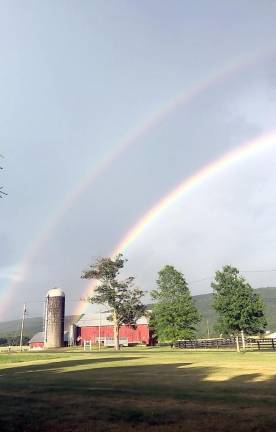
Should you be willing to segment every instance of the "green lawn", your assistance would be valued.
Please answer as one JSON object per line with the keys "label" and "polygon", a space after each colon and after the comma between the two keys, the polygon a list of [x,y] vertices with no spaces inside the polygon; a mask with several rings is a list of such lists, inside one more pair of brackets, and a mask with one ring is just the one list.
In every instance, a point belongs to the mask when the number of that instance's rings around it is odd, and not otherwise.
{"label": "green lawn", "polygon": [[276,352],[249,352],[245,354],[238,354],[232,351],[200,351],[172,350],[165,348],[138,348],[126,349],[119,353],[111,351],[44,353],[0,353],[0,430],[4,432],[53,431],[149,431],[268,431],[276,431]]}

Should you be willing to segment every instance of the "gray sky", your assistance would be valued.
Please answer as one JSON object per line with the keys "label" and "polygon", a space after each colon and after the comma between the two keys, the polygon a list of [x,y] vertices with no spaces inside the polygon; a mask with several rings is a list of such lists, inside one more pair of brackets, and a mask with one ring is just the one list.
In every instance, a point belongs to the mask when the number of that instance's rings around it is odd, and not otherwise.
{"label": "gray sky", "polygon": [[[169,2],[151,1],[68,1],[25,1],[0,1],[0,153],[5,156],[0,179],[9,195],[0,201],[0,320],[20,317],[23,301],[27,302],[30,317],[42,314],[42,301],[48,289],[56,285],[65,290],[67,297],[67,313],[71,312],[87,285],[79,276],[95,256],[109,254],[142,215],[180,182],[217,157],[249,140],[275,128],[276,88],[276,3],[272,1],[173,1]],[[274,252],[276,248],[275,209],[276,147],[271,150],[231,167],[206,182],[162,213],[124,252],[129,259],[127,272],[136,275],[138,284],[147,291],[153,288],[157,271],[165,264],[173,264],[185,274],[193,294],[210,292],[210,279],[215,270],[228,263],[235,265],[242,270],[270,270],[276,268]],[[50,219],[62,205],[64,198],[81,180],[85,174],[97,168],[98,162],[135,129],[142,131],[147,120],[181,94],[185,95],[214,75],[232,66],[234,70],[210,85],[185,104],[180,104],[139,137],[87,186],[44,239],[30,259],[26,261],[26,253],[41,236]],[[244,273],[254,287],[276,285],[276,272]]]}

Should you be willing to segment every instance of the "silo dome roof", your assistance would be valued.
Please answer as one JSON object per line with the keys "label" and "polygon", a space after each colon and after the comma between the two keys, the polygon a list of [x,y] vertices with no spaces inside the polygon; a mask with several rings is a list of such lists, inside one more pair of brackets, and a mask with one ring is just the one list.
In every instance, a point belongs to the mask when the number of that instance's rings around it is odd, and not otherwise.
{"label": "silo dome roof", "polygon": [[47,296],[52,297],[65,297],[65,295],[63,291],[59,288],[53,288],[48,291]]}

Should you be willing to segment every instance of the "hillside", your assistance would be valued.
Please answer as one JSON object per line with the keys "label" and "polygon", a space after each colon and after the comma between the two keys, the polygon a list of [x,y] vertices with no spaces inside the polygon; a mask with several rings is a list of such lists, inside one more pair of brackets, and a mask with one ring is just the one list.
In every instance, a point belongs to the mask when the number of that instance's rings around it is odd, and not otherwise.
{"label": "hillside", "polygon": [[[216,319],[215,312],[212,307],[212,293],[208,294],[198,295],[193,297],[196,305],[200,312],[202,317],[201,321],[198,327],[198,337],[207,337],[208,333],[207,326],[209,326],[210,336],[218,336],[213,327]],[[266,315],[268,323],[267,330],[276,330],[276,287],[269,287],[265,288],[260,288],[256,290],[264,299],[266,310]],[[0,337],[5,337],[10,336],[15,337],[20,334],[21,320],[12,320],[14,321],[0,322]],[[31,337],[36,333],[43,330],[43,317],[38,317],[36,318],[27,318],[25,321],[25,326],[24,335],[27,337]],[[65,329],[67,329],[72,322],[78,321],[79,317],[75,315],[65,317]]]}
{"label": "hillside", "polygon": [[[19,335],[21,326],[21,320],[12,320],[14,321],[0,322],[0,337],[6,337],[10,336],[15,337]],[[35,318],[26,318],[24,328],[24,336],[28,337],[32,337],[36,333],[43,330],[43,317],[37,317]],[[77,322],[80,317],[76,315],[65,316],[65,330],[69,330],[68,329],[71,323]]]}
{"label": "hillside", "polygon": [[[208,333],[207,326],[209,326],[210,336],[218,336],[213,328],[216,318],[215,312],[212,307],[212,293],[208,294],[198,295],[193,297],[196,305],[200,312],[202,316],[201,322],[198,327],[198,333],[199,337],[207,337]],[[265,288],[260,288],[255,290],[260,294],[264,301],[266,309],[266,316],[268,323],[267,330],[276,330],[276,287],[269,287]]]}

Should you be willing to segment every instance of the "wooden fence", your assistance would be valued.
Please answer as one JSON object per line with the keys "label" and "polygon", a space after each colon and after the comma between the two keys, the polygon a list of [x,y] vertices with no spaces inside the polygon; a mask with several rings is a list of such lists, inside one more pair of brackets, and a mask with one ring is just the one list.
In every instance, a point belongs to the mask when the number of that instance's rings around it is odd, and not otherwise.
{"label": "wooden fence", "polygon": [[271,349],[274,351],[275,351],[276,345],[276,339],[269,338],[265,339],[252,339],[248,338],[246,342],[247,342],[247,347],[249,348],[258,349],[259,351],[263,349]]}
{"label": "wooden fence", "polygon": [[[236,342],[235,338],[225,338],[227,339],[219,338],[216,339],[192,340],[186,340],[178,341],[175,345],[176,348],[184,349],[217,348],[217,349],[222,348],[236,348]],[[262,350],[266,349],[271,350],[276,350],[276,339],[260,339],[246,338],[246,347],[250,349]],[[242,346],[242,340],[239,338],[240,346]]]}
{"label": "wooden fence", "polygon": [[235,342],[236,343],[234,338],[229,338],[225,339],[220,338],[216,339],[194,340],[188,340],[178,341],[175,345],[176,348],[184,349],[209,348],[217,348],[230,347],[235,346]]}

